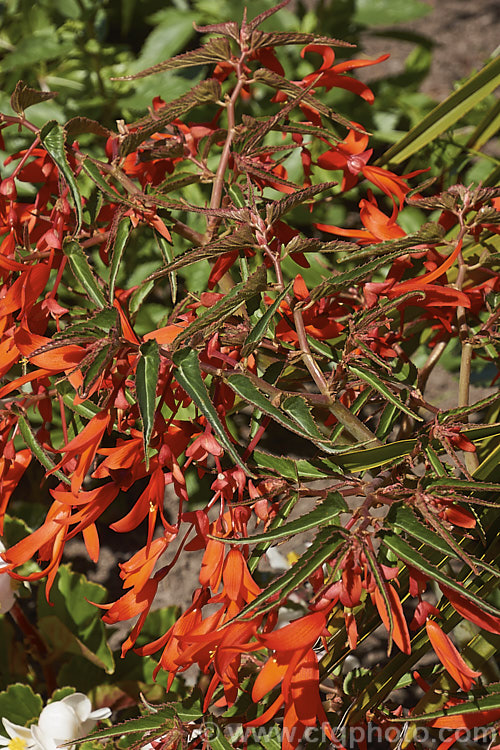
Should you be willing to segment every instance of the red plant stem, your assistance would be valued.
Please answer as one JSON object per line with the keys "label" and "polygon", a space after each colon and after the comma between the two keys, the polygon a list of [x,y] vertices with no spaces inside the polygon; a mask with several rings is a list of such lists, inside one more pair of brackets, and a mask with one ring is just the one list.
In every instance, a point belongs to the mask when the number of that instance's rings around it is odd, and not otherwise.
{"label": "red plant stem", "polygon": [[[243,87],[247,81],[247,77],[243,70],[243,63],[247,53],[243,50],[236,68],[237,76],[237,83],[226,106],[227,112],[227,133],[221,156],[215,177],[213,182],[210,206],[211,209],[219,208],[221,204],[225,173],[228,165],[234,133],[235,123],[235,104]],[[218,217],[212,217],[208,220],[207,233],[207,242],[209,242],[219,221]]]}
{"label": "red plant stem", "polygon": [[42,668],[47,688],[47,692],[50,694],[56,689],[57,685],[56,679],[52,669],[47,660],[48,656],[48,649],[43,639],[37,629],[28,620],[19,604],[15,602],[9,613],[16,624],[22,632],[26,641],[29,645],[30,649]]}

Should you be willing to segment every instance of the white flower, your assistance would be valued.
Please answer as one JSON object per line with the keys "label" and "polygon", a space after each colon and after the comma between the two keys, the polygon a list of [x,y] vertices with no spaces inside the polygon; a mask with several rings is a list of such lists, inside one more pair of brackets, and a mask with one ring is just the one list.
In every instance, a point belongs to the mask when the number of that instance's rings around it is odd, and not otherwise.
{"label": "white flower", "polygon": [[11,740],[0,737],[0,745],[8,745],[9,750],[56,750],[58,745],[78,739],[92,731],[98,720],[108,718],[111,713],[110,708],[104,708],[93,711],[90,700],[83,693],[74,693],[58,701],[51,703],[44,707],[39,717],[38,723],[27,728],[14,724],[7,719],[2,719],[5,728]]}
{"label": "white flower", "polygon": [[7,745],[10,750],[42,750],[32,735],[31,728],[27,728],[16,724],[3,717],[2,721],[5,729],[10,738],[8,739],[0,735],[0,745]]}
{"label": "white flower", "polygon": [[[11,577],[5,569],[7,565],[0,557],[0,615],[4,614],[11,609],[15,601],[14,591],[18,586],[17,582]],[[0,553],[4,552],[6,549],[4,544],[0,540]]]}

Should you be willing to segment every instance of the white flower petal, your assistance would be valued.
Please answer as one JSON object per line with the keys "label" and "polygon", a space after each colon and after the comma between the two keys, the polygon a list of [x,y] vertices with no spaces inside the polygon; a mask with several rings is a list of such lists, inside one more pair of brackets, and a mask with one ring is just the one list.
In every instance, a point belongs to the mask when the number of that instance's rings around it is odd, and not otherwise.
{"label": "white flower petal", "polygon": [[67,696],[60,701],[63,704],[70,707],[75,713],[79,720],[82,722],[86,721],[90,716],[92,708],[89,698],[84,694],[80,692],[76,692]]}
{"label": "white flower petal", "polygon": [[30,729],[20,725],[15,724],[6,718],[2,718],[2,722],[6,731],[11,739],[18,737],[24,740],[28,741],[32,739],[32,734]]}
{"label": "white flower petal", "polygon": [[42,711],[40,715],[38,725],[43,734],[55,741],[56,745],[75,739],[79,737],[82,724],[79,719],[74,709],[62,700],[47,705]]}

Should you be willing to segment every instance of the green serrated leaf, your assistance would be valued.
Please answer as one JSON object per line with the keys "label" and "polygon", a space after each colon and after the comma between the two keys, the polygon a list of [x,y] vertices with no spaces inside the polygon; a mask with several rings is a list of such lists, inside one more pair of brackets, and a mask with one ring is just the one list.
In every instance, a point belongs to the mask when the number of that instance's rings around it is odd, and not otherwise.
{"label": "green serrated leaf", "polygon": [[262,291],[267,288],[267,272],[264,266],[261,266],[247,279],[237,284],[215,304],[178,334],[175,340],[176,348],[188,339],[192,338],[196,334],[203,331],[205,340],[212,332],[212,326],[218,328],[221,323],[239,310],[240,306]]}
{"label": "green serrated leaf", "polygon": [[276,579],[261,592],[254,600],[244,607],[232,621],[242,619],[248,614],[263,614],[273,608],[282,601],[305,581],[318,568],[334,556],[343,544],[344,539],[334,525],[319,531],[311,545],[301,556],[300,560],[290,569]]}
{"label": "green serrated leaf", "polygon": [[39,137],[42,144],[51,157],[63,176],[69,188],[73,201],[76,217],[76,224],[73,235],[77,235],[80,230],[82,222],[82,213],[81,196],[72,170],[68,162],[65,149],[65,143],[66,135],[63,127],[55,121],[49,121],[40,129]]}
{"label": "green serrated leaf", "polygon": [[281,303],[289,292],[294,280],[292,280],[277,297],[252,329],[246,339],[241,351],[242,356],[248,356],[258,345],[265,334],[270,323]]}
{"label": "green serrated leaf", "polygon": [[172,57],[168,60],[157,64],[136,74],[114,78],[111,80],[135,80],[159,73],[167,70],[178,69],[220,62],[229,60],[231,56],[231,49],[228,41],[224,38],[211,38],[201,47]]}
{"label": "green serrated leaf", "polygon": [[190,397],[197,407],[208,420],[222,446],[231,457],[245,472],[248,476],[253,477],[247,466],[243,462],[224,429],[211,400],[201,375],[201,371],[197,352],[190,348],[184,348],[173,355],[173,362],[176,367],[176,377],[177,381]]}
{"label": "green serrated leaf", "polygon": [[91,268],[86,255],[79,243],[74,240],[70,240],[63,243],[63,252],[68,258],[72,272],[84,289],[90,299],[100,308],[107,308],[108,304]]}
{"label": "green serrated leaf", "polygon": [[488,602],[481,599],[466,587],[463,582],[458,582],[451,578],[438,568],[433,565],[418,552],[397,535],[388,532],[382,535],[382,540],[385,545],[396,554],[399,558],[439,583],[441,583],[465,597],[482,609],[496,617],[500,616],[500,610]]}
{"label": "green serrated leaf", "polygon": [[37,440],[28,421],[23,415],[19,415],[18,420],[19,429],[24,440],[27,446],[40,463],[49,471],[52,471],[56,477],[66,484],[71,485],[71,479],[59,470],[54,470],[55,464]]}
{"label": "green serrated leaf", "polygon": [[409,439],[386,444],[373,448],[362,450],[347,451],[340,454],[336,457],[336,461],[340,465],[347,471],[354,472],[363,471],[401,459],[410,454],[415,447],[416,443],[416,439]]}
{"label": "green serrated leaf", "polygon": [[280,527],[259,535],[239,539],[225,538],[219,538],[223,543],[236,544],[249,544],[272,541],[281,538],[298,534],[313,528],[322,528],[338,517],[341,512],[347,512],[348,508],[343,497],[337,492],[332,492],[327,495],[325,500],[312,511],[297,519],[285,524]]}
{"label": "green serrated leaf", "polygon": [[257,450],[255,450],[252,455],[257,465],[264,468],[269,469],[281,476],[298,482],[298,473],[296,463],[294,460],[282,456],[278,456]]}
{"label": "green serrated leaf", "polygon": [[148,739],[152,739],[160,733],[163,734],[170,729],[175,728],[175,721],[176,717],[174,707],[164,705],[160,707],[155,707],[155,712],[139,718],[129,719],[113,726],[95,730],[84,739],[89,740],[98,740],[125,735],[152,733],[148,735]]}
{"label": "green serrated leaf", "polygon": [[365,382],[376,390],[391,403],[399,409],[417,421],[424,421],[420,417],[413,412],[408,406],[401,401],[379,377],[372,372],[364,368],[350,364],[349,364],[347,368]]}
{"label": "green serrated leaf", "polygon": [[[327,445],[328,439],[320,433],[317,429],[311,428],[314,433],[314,438],[297,420],[290,417],[271,403],[269,399],[256,387],[248,377],[242,374],[235,374],[225,378],[225,381],[234,392],[243,399],[269,416],[284,427],[297,434],[315,443],[320,442],[323,449],[328,452],[336,452],[334,448]],[[294,405],[294,409],[300,416],[304,416],[302,407]],[[298,397],[301,401],[303,405],[307,409],[304,401]],[[309,414],[310,421],[313,421]]]}
{"label": "green serrated leaf", "polygon": [[127,216],[119,222],[113,247],[110,266],[109,283],[109,293],[110,301],[112,304],[114,297],[115,283],[122,257],[131,232],[130,220]]}
{"label": "green serrated leaf", "polygon": [[143,439],[146,467],[147,471],[149,467],[149,444],[153,428],[156,408],[156,392],[158,381],[158,375],[160,363],[159,347],[155,339],[151,339],[140,346],[140,357],[137,364],[136,375],[136,391],[140,413],[143,425]]}

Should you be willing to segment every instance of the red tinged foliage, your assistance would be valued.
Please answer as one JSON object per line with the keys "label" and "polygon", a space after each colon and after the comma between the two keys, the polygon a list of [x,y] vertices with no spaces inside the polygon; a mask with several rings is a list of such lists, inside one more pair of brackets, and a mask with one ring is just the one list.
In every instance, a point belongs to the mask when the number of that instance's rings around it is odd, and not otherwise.
{"label": "red tinged foliage", "polygon": [[[260,32],[245,16],[240,30],[234,22],[199,30],[211,36],[201,62],[213,72],[174,104],[155,97],[148,117],[120,127],[88,155],[56,122],[50,140],[23,115],[1,115],[1,130],[33,141],[7,158],[8,172],[0,186],[0,531],[9,530],[8,514],[33,494],[35,463],[48,487],[44,517],[1,555],[10,576],[32,582],[45,579],[48,599],[67,543],[81,534],[90,561],[99,562],[101,533],[134,539],[132,554],[118,565],[122,592],[101,607],[106,625],[137,618],[121,649],[157,659],[153,677],[164,671],[168,690],[177,690],[175,678],[196,665],[205,715],[223,708],[246,729],[280,723],[284,750],[294,750],[318,724],[335,747],[343,747],[332,731],[344,715],[358,727],[371,720],[386,730],[404,711],[392,706],[394,675],[360,674],[345,675],[339,664],[381,623],[403,655],[411,654],[410,630],[425,628],[436,655],[462,691],[470,691],[478,678],[435,620],[450,609],[482,630],[500,634],[500,616],[491,602],[480,606],[481,587],[493,569],[491,545],[496,426],[466,423],[472,413],[497,420],[493,395],[474,406],[465,386],[473,358],[497,366],[499,273],[488,239],[498,233],[496,189],[451,187],[437,197],[416,195],[409,181],[422,170],[401,176],[377,163],[368,132],[320,103],[321,90],[341,89],[372,103],[374,94],[353,72],[386,60],[337,59],[334,40],[289,32]],[[180,587],[179,561],[199,553],[201,561],[191,604],[147,644],[138,639],[165,579]],[[424,386],[449,341],[461,348],[459,403],[454,411],[430,402]],[[448,549],[458,553],[464,539],[475,579],[465,578],[463,594],[445,583],[454,569]],[[267,548],[314,526],[311,542],[294,563]],[[428,726],[464,729],[500,718],[496,709],[433,720]],[[405,229],[404,203],[416,203],[432,224],[412,246]],[[289,42],[302,44],[301,81],[287,81],[278,47]],[[339,199],[351,212],[345,227],[329,224],[329,205]],[[446,606],[427,601],[433,580],[439,583]],[[340,172],[339,183],[318,184],[319,171]],[[266,98],[275,115],[253,117]],[[176,63],[192,62],[198,52],[192,49]],[[320,202],[322,224],[309,217]],[[444,709],[465,698],[451,695]]]}

